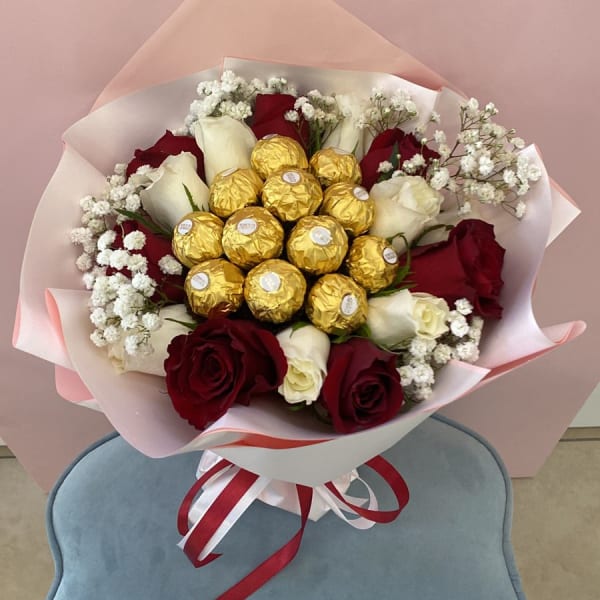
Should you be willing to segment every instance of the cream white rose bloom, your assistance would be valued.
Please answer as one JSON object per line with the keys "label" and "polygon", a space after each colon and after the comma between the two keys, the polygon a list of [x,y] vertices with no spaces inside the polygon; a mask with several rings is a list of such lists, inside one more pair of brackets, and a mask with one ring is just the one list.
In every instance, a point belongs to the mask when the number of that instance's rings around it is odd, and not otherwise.
{"label": "cream white rose bloom", "polygon": [[311,325],[306,325],[294,330],[290,326],[276,336],[287,360],[288,370],[283,382],[278,391],[289,404],[304,402],[310,404],[317,400],[327,372],[327,364],[330,348],[330,341],[328,335]]}
{"label": "cream white rose bloom", "polygon": [[147,177],[152,181],[151,185],[140,193],[142,205],[154,221],[165,228],[171,230],[184,215],[192,211],[184,186],[188,188],[194,202],[200,210],[209,210],[208,202],[209,192],[208,188],[196,172],[197,162],[195,156],[188,152],[183,152],[177,155],[168,156],[158,168],[147,173]]}
{"label": "cream white rose bloom", "polygon": [[340,94],[335,96],[336,101],[340,112],[344,118],[335,128],[325,141],[322,147],[330,147],[339,148],[348,152],[355,154],[358,160],[361,160],[373,137],[366,128],[358,128],[358,122],[365,108],[366,102],[353,94]]}
{"label": "cream white rose bloom", "polygon": [[[402,232],[410,244],[424,230],[426,226],[433,223],[440,210],[443,199],[442,194],[430,187],[422,177],[416,176],[401,176],[377,183],[370,189],[370,195],[374,202],[375,207],[373,224],[369,231],[371,234],[386,238],[391,237]],[[395,249],[399,252],[404,252],[406,248],[402,238],[397,238],[393,243]]]}
{"label": "cream white rose bloom", "polygon": [[417,324],[416,334],[421,337],[433,340],[448,332],[447,320],[449,315],[449,307],[444,299],[425,293],[412,293],[413,309],[412,314]]}
{"label": "cream white rose bloom", "polygon": [[405,289],[387,296],[373,297],[368,300],[367,324],[374,342],[390,347],[394,347],[401,342],[414,336],[417,330],[417,324],[413,316],[413,309],[414,303],[411,293]]}
{"label": "cream white rose bloom", "polygon": [[109,357],[115,368],[120,372],[134,371],[156,375],[165,376],[164,362],[168,355],[167,348],[172,339],[178,335],[190,333],[190,328],[166,319],[174,319],[181,322],[192,322],[184,304],[177,304],[161,308],[160,315],[163,324],[156,330],[151,332],[149,342],[154,350],[151,354],[145,356],[141,355],[131,355],[126,352],[122,340],[109,346],[108,351]]}
{"label": "cream white rose bloom", "polygon": [[447,321],[449,310],[448,305],[443,299],[424,293],[411,293],[407,290],[401,290],[393,294],[386,296],[369,298],[368,303],[367,322],[373,341],[392,348],[404,341],[417,335],[427,339],[436,339],[448,331]]}
{"label": "cream white rose bloom", "polygon": [[204,153],[204,164],[206,179],[209,185],[219,172],[232,168],[250,168],[250,155],[257,140],[252,131],[245,123],[228,116],[202,117],[194,124],[194,133],[197,144]]}

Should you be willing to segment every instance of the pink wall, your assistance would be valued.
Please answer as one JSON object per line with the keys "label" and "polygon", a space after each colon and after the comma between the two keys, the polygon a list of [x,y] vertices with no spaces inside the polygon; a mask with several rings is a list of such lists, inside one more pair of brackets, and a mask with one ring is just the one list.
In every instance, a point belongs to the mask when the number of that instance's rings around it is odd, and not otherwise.
{"label": "pink wall", "polygon": [[[596,50],[593,46],[595,4],[590,0],[581,0],[576,13],[563,7],[561,0],[527,3],[509,0],[488,7],[475,0],[434,1],[430,0],[379,0],[376,15],[372,4],[359,0],[338,0],[340,4],[465,91],[484,100],[493,99],[500,108],[506,124],[516,127],[522,136],[539,144],[550,173],[576,200],[585,212],[548,251],[538,284],[536,310],[541,325],[584,318],[591,327],[586,336],[456,404],[447,412],[480,430],[496,444],[516,475],[531,472],[540,466],[550,448],[598,381],[596,333],[599,318],[594,299],[599,297],[597,270],[598,251],[592,247],[600,209],[592,197],[594,143],[600,132],[594,99],[600,94]],[[3,84],[0,117],[5,140],[0,147],[3,197],[12,204],[1,241],[7,274],[2,304],[2,393],[0,397],[0,432],[40,484],[47,488],[71,456],[110,428],[103,417],[57,398],[50,365],[11,349],[10,341],[21,255],[34,208],[61,154],[60,134],[71,123],[86,113],[105,84],[180,2],[176,0],[56,0],[51,3],[23,0],[11,6],[11,18],[0,21],[0,68]],[[526,418],[516,421],[514,408],[525,406]],[[487,407],[506,403],[507,410],[491,414]]]}

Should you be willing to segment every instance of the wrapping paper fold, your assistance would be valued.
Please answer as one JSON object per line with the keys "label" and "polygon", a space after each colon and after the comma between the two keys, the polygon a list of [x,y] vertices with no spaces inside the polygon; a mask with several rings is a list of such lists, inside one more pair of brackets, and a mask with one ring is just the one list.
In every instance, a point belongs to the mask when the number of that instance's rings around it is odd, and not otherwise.
{"label": "wrapping paper fold", "polygon": [[[335,435],[307,415],[294,415],[293,420],[284,406],[267,398],[258,399],[251,407],[236,406],[204,432],[198,432],[173,411],[162,378],[136,373],[116,374],[104,353],[89,342],[88,293],[82,290],[79,271],[73,266],[78,251],[68,241],[68,232],[79,224],[79,198],[98,192],[115,163],[127,161],[135,148],[151,145],[167,128],[180,127],[199,80],[216,78],[220,67],[193,73],[216,63],[227,53],[272,59],[309,66],[318,64],[350,70],[340,71],[260,63],[244,60],[225,60],[226,67],[251,76],[286,75],[301,88],[360,92],[367,95],[374,86],[386,88],[400,84],[411,91],[425,116],[434,108],[444,116],[451,116],[461,96],[444,86],[444,80],[330,2],[311,0],[296,6],[265,0],[244,5],[229,1],[190,2],[184,2],[178,11],[134,57],[99,98],[98,109],[71,127],[64,135],[65,152],[41,200],[32,225],[22,269],[19,308],[15,326],[14,346],[56,364],[57,390],[68,400],[101,409],[130,444],[154,458],[208,447],[243,468],[271,478],[314,486],[335,478],[385,450],[434,411],[496,377],[569,340],[584,330],[579,321],[541,330],[532,312],[531,294],[545,248],[579,212],[548,176],[535,146],[524,150],[542,169],[543,175],[528,197],[528,214],[521,224],[507,214],[494,217],[499,242],[508,249],[504,277],[506,284],[501,301],[506,306],[503,320],[486,328],[481,358],[476,366],[453,362],[440,373],[433,397],[412,411],[374,429],[346,436]],[[379,72],[357,73],[353,69],[399,72],[427,88]],[[294,22],[294,28],[273,27],[273,23]],[[227,10],[237,12],[237,19],[226,19]],[[149,84],[160,84],[133,93],[129,92]],[[311,43],[306,45],[306,32],[310,30]],[[448,118],[443,127],[451,134]]]}

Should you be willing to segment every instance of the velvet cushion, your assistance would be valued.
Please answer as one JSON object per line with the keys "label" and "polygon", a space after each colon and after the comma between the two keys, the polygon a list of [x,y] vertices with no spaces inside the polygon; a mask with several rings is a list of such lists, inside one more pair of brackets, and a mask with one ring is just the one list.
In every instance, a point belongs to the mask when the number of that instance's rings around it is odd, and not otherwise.
{"label": "velvet cushion", "polygon": [[[259,599],[361,599],[368,598],[424,600],[524,600],[510,545],[511,503],[510,481],[494,450],[477,435],[443,418],[431,417],[383,455],[403,473],[411,492],[411,501],[394,523],[358,532],[331,514],[308,524],[300,551],[293,562],[252,597]],[[180,501],[193,482],[199,452],[157,460],[146,458],[115,435],[98,442],[80,456],[57,483],[48,502],[48,534],[56,565],[56,576],[47,598],[53,600],[183,600],[215,598],[293,536],[299,525],[299,517],[255,502],[217,549],[223,557],[196,571],[177,547],[176,514]],[[392,507],[391,494],[382,490],[383,484],[366,469],[363,474],[382,498],[382,507]]]}

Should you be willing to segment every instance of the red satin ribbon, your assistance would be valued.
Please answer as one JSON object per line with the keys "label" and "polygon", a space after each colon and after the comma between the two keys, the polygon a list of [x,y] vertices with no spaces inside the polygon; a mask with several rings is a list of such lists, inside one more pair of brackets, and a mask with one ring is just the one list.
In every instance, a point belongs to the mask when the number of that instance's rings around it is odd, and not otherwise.
{"label": "red satin ribbon", "polygon": [[[198,558],[202,550],[229,514],[258,478],[258,476],[241,468],[208,509],[190,535],[184,546],[184,551],[195,567],[203,566],[218,558],[221,554],[211,553],[202,560]],[[221,595],[217,600],[243,600],[251,595],[282,570],[293,560],[299,550],[312,503],[313,489],[307,486],[295,485],[300,507],[301,526],[292,539],[279,549],[239,582]],[[398,502],[398,509],[383,511],[366,509],[348,502],[331,482],[325,484],[328,490],[339,500],[354,511],[360,516],[378,523],[388,523],[394,520],[408,503],[409,497],[408,487],[402,477],[391,464],[379,455],[365,463],[383,478],[392,490]],[[186,495],[179,509],[177,522],[180,534],[185,535],[189,532],[188,515],[194,499],[204,484],[215,475],[234,466],[228,461],[222,459],[198,479]]]}

